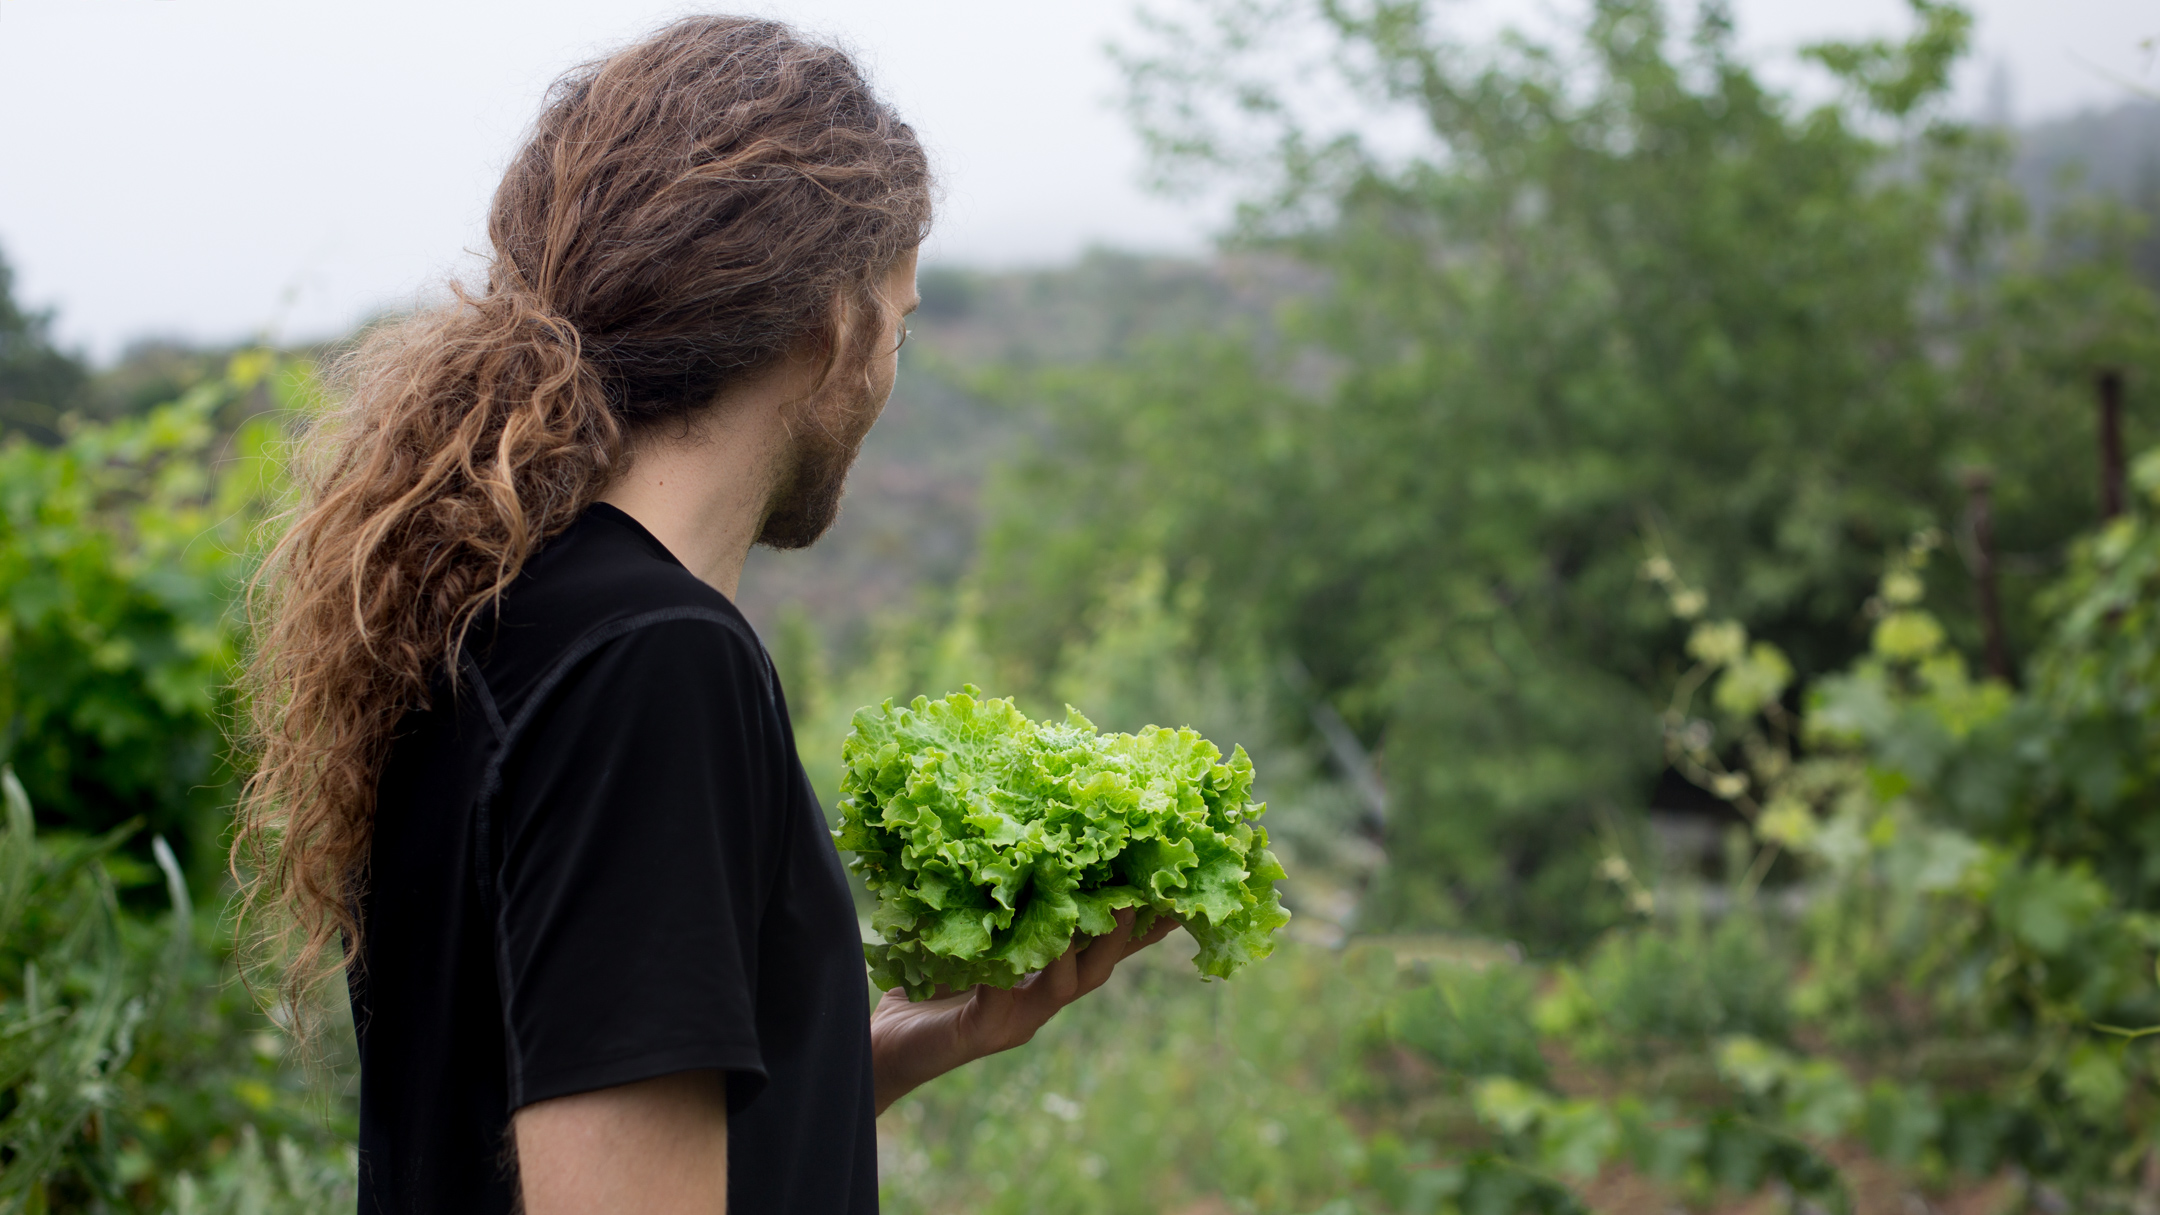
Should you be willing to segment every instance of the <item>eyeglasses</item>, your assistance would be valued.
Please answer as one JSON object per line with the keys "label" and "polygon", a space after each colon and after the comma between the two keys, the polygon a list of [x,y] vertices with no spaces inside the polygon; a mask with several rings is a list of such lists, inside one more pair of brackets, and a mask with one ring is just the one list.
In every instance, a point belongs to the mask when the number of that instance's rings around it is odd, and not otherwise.
{"label": "eyeglasses", "polygon": [[897,324],[898,336],[895,348],[895,353],[906,344],[912,333],[904,318]]}

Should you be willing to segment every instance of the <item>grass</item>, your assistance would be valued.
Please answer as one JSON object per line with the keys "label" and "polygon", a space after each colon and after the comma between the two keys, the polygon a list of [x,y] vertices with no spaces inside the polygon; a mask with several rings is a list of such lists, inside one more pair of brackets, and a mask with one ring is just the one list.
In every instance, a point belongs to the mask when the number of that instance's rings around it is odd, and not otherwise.
{"label": "grass", "polygon": [[1204,982],[1168,944],[1127,964],[1110,984],[1060,1015],[1028,1046],[951,1073],[904,1100],[880,1122],[884,1209],[897,1215],[965,1210],[1000,1215],[1179,1210],[1226,1202],[1237,1212],[1308,1212],[1324,1206],[1357,1183],[1365,1164],[1364,1140],[1342,1110],[1334,1084],[1353,1071],[1360,1030],[1393,988],[1394,961],[1376,950],[1347,960],[1322,949],[1292,945],[1230,982]]}
{"label": "grass", "polygon": [[[1175,936],[1049,1024],[1030,1045],[946,1075],[901,1102],[880,1122],[882,1208],[897,1215],[968,1212],[980,1215],[1379,1215],[1479,1215],[1592,1210],[1616,1215],[1729,1214],[1818,1210],[1757,1169],[1740,1188],[1716,1165],[1761,1137],[1714,1127],[1657,1101],[1614,1119],[1592,1090],[1611,1081],[1531,1029],[1533,992],[1556,990],[1553,977],[1500,949],[1442,938],[1368,938],[1342,950],[1292,941],[1230,982],[1203,982],[1192,970],[1183,936]],[[2027,1209],[2028,1188],[2013,1175],[1969,1176],[1890,1165],[1854,1141],[1809,1139],[1842,1173],[1853,1215],[1889,1215],[1921,1210],[1983,1215]],[[1535,1133],[1520,1134],[1496,1100],[1512,1074],[1549,1096]],[[1672,1137],[1688,1158],[1661,1169],[1643,1137]]]}

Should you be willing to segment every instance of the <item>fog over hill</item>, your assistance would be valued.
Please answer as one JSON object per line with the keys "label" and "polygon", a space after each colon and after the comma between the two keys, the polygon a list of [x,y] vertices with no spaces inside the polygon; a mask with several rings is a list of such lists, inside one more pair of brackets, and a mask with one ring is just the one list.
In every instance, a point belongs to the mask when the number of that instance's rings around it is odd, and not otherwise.
{"label": "fog over hill", "polygon": [[2042,215],[2067,198],[2085,191],[2100,191],[2114,195],[2147,215],[2150,226],[2132,255],[2146,281],[2160,284],[2160,101],[2139,101],[2104,110],[2094,110],[2028,127],[2018,133],[2019,150],[2011,175]]}
{"label": "fog over hill", "polygon": [[[742,607],[770,638],[783,610],[801,611],[833,645],[854,651],[878,619],[920,609],[924,593],[948,590],[963,576],[973,556],[984,476],[1034,436],[1029,420],[1013,408],[989,403],[970,386],[992,367],[1080,362],[1113,357],[1133,344],[1185,332],[1267,324],[1277,304],[1314,281],[1297,267],[1247,256],[1205,262],[1144,258],[1097,250],[1067,268],[988,273],[946,267],[924,271],[923,298],[893,401],[866,445],[837,526],[817,547],[800,553],[754,552],[742,585]],[[2141,101],[2035,125],[2020,131],[2011,177],[2032,199],[2039,216],[2080,191],[2102,190],[2160,218],[2160,102]],[[2137,252],[2142,271],[2160,283],[2160,234],[2149,234]]]}
{"label": "fog over hill", "polygon": [[2026,127],[2018,133],[2019,152],[2012,175],[2019,185],[2044,205],[2078,184],[2144,203],[2160,192],[2160,101],[2138,101],[2103,110],[2092,110]]}
{"label": "fog over hill", "polygon": [[[770,637],[784,609],[801,611],[842,652],[858,651],[875,621],[918,611],[926,594],[947,592],[964,574],[974,554],[985,477],[1036,438],[1032,420],[1019,408],[994,404],[978,387],[992,369],[1112,359],[1139,343],[1229,327],[1268,327],[1279,303],[1315,284],[1311,274],[1291,264],[1245,255],[1196,262],[1097,251],[1063,267],[997,272],[933,266],[922,274],[923,299],[894,399],[864,449],[839,524],[821,544],[802,553],[755,552],[742,585],[743,607]],[[61,412],[111,416],[172,395],[213,366],[217,353],[143,341],[95,375],[47,341],[48,314],[11,312],[15,333],[0,333],[0,427],[43,437]],[[2105,190],[2152,216],[2160,216],[2160,102],[2137,101],[2030,126],[2020,132],[2012,176],[2042,215],[2079,191]],[[2149,234],[2136,253],[2143,272],[2160,283],[2160,234]],[[70,384],[68,401],[44,401],[53,384]]]}
{"label": "fog over hill", "polygon": [[1184,333],[1267,323],[1277,303],[1311,276],[1280,262],[1234,257],[1205,262],[1147,258],[1097,250],[1067,268],[997,273],[929,268],[921,276],[922,307],[914,317],[895,394],[864,448],[835,530],[813,548],[802,552],[754,551],[739,596],[745,613],[770,637],[783,609],[805,612],[830,643],[852,650],[877,620],[921,609],[924,592],[949,588],[962,576],[973,556],[984,478],[1036,435],[1028,417],[975,391],[977,380],[991,370],[1107,360],[1139,343]]}

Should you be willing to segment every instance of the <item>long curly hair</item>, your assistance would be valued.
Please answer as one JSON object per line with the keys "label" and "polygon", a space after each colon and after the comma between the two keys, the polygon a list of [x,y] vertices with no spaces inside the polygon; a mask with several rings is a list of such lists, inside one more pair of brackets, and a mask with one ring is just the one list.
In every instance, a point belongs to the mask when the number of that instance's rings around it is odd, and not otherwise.
{"label": "long curly hair", "polygon": [[455,287],[448,305],[378,329],[339,368],[342,404],[298,444],[299,501],[248,596],[254,646],[245,679],[253,770],[242,794],[231,858],[245,919],[288,1008],[359,953],[356,901],[366,882],[378,779],[400,719],[454,677],[454,657],[477,617],[494,603],[540,544],[572,522],[624,466],[628,433],[705,407],[723,387],[811,347],[827,352],[827,374],[856,347],[835,330],[855,308],[889,311],[876,286],[887,269],[924,239],[932,215],[929,165],[917,137],[871,90],[850,57],[771,21],[697,16],[570,73],[554,85],[531,136],[506,172],[489,212],[492,261],[482,288]]}

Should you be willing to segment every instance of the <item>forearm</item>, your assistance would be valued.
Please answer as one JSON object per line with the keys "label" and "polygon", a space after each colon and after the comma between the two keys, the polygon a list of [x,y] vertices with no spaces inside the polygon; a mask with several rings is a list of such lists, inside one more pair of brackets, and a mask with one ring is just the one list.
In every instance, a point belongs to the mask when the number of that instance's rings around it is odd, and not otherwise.
{"label": "forearm", "polygon": [[887,1015],[872,1024],[872,1061],[875,1108],[879,1116],[912,1090],[980,1056],[969,1052],[956,1033],[957,1017],[936,1015],[928,1006],[969,1000],[966,995],[923,1002],[903,1010],[899,1016]]}
{"label": "forearm", "polygon": [[932,1077],[912,1075],[885,1060],[873,1060],[875,1113],[880,1117],[896,1102]]}
{"label": "forearm", "polygon": [[1009,989],[979,986],[967,991],[912,1002],[900,988],[889,989],[873,1011],[871,1035],[875,1102],[879,1115],[915,1088],[966,1063],[1025,1043],[1064,1006],[1104,983],[1120,960],[1161,940],[1177,923],[1166,915],[1144,937],[1132,935],[1133,910],[1117,911],[1117,928],[1101,939],[1078,938],[1058,960]]}

